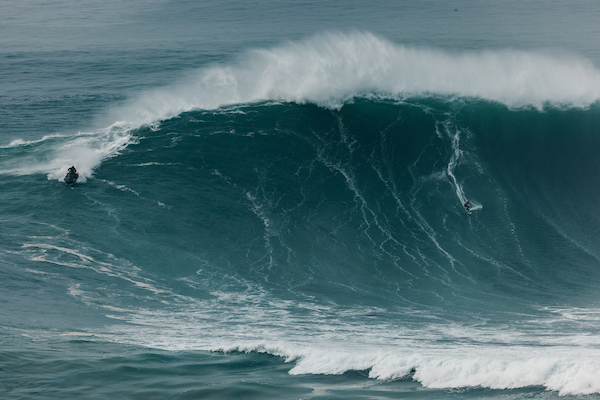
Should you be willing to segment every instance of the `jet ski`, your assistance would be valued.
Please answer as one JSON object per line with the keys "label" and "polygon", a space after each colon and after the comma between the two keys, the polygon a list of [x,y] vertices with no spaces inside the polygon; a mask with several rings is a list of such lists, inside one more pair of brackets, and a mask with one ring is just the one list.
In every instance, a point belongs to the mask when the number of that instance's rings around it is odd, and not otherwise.
{"label": "jet ski", "polygon": [[68,184],[72,184],[76,182],[78,178],[78,173],[75,169],[74,167],[70,167],[68,172],[64,179],[64,181]]}

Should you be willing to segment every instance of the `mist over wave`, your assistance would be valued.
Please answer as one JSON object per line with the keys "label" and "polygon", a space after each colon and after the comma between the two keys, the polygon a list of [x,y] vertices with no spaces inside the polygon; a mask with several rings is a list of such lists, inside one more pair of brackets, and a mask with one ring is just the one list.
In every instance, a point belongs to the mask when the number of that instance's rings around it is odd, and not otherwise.
{"label": "mist over wave", "polygon": [[193,109],[213,109],[223,106],[267,100],[317,104],[324,107],[337,109],[357,96],[372,96],[396,99],[415,96],[468,97],[498,102],[510,107],[534,107],[540,109],[547,105],[586,107],[598,100],[600,95],[600,71],[588,60],[565,54],[550,54],[508,50],[496,51],[450,52],[441,50],[409,47],[393,43],[369,33],[336,34],[332,33],[315,36],[303,41],[288,43],[271,49],[253,50],[231,65],[217,65],[191,73],[178,84],[148,92],[132,100],[128,106],[114,111],[113,119],[146,123],[169,118]]}

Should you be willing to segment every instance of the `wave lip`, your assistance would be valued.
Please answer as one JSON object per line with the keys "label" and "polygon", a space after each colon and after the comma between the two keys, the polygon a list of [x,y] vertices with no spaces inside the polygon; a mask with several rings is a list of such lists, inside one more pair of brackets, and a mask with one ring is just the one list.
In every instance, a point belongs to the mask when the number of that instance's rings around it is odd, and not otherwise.
{"label": "wave lip", "polygon": [[145,93],[114,113],[115,118],[142,124],[170,118],[193,109],[214,109],[222,106],[270,100],[303,103],[313,103],[330,108],[338,108],[355,97],[368,96],[379,96],[387,98],[403,98],[417,96],[466,97],[498,102],[510,107],[532,107],[540,109],[548,105],[586,107],[598,101],[600,94],[600,71],[588,60],[572,55],[561,55],[511,50],[493,50],[459,53],[434,49],[414,48],[396,44],[369,33],[354,32],[350,34],[332,33],[319,35],[303,41],[287,43],[278,47],[251,51],[231,65],[217,65],[196,71],[177,84]]}
{"label": "wave lip", "polygon": [[474,97],[498,102],[511,106],[530,106],[541,107],[545,102],[581,106],[588,105],[598,100],[600,85],[600,73],[589,61],[572,57],[559,57],[546,54],[510,50],[455,53],[438,50],[412,48],[395,44],[367,33],[356,33],[351,35],[333,34],[320,36],[305,42],[295,43],[269,51],[259,51],[258,55],[264,62],[265,73],[261,74],[258,87],[264,98],[327,103],[332,98],[340,99],[372,92],[395,96],[436,94],[446,96]]}

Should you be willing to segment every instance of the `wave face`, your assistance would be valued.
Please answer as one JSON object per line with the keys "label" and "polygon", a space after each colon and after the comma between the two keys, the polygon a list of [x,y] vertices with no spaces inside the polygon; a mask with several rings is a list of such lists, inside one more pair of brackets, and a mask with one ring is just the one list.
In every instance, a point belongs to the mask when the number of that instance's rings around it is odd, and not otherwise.
{"label": "wave face", "polygon": [[[4,226],[11,231],[2,247],[4,275],[14,274],[14,287],[25,287],[21,276],[33,276],[43,290],[26,290],[37,302],[38,324],[55,333],[168,350],[238,351],[273,354],[291,362],[290,374],[341,374],[355,369],[381,380],[412,379],[429,388],[466,388],[509,389],[540,386],[563,395],[600,394],[600,352],[597,283],[600,279],[599,221],[600,171],[600,108],[597,103],[598,72],[584,61],[505,51],[456,55],[396,46],[368,34],[325,37],[250,54],[235,66],[198,70],[187,83],[147,93],[111,113],[119,121],[107,129],[73,136],[49,136],[37,141],[16,141],[0,149]],[[72,188],[57,183],[65,168],[75,162],[84,179]],[[59,306],[74,309],[58,323],[46,299],[68,294]],[[461,206],[467,198],[474,205],[471,216]],[[15,313],[8,323],[21,326]]]}

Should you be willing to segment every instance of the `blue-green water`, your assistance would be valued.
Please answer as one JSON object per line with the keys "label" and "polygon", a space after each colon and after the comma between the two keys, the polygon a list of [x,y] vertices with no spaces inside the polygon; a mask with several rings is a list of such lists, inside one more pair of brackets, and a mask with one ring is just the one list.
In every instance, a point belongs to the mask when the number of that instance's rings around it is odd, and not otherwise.
{"label": "blue-green water", "polygon": [[[600,307],[597,290],[600,279],[600,104],[600,52],[596,42],[600,7],[593,2],[532,4],[467,2],[383,2],[373,5],[356,2],[57,2],[27,1],[0,4],[0,374],[0,394],[5,398],[271,399],[484,398],[502,399],[597,398],[600,393]],[[81,174],[72,187],[61,181],[72,164]],[[469,198],[474,212],[467,216],[462,204]]]}

